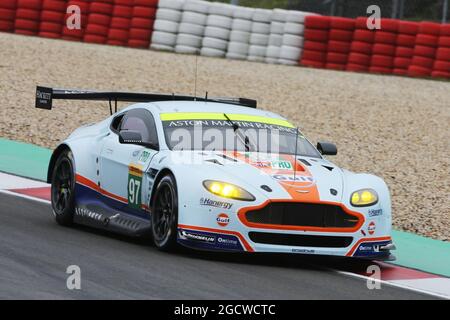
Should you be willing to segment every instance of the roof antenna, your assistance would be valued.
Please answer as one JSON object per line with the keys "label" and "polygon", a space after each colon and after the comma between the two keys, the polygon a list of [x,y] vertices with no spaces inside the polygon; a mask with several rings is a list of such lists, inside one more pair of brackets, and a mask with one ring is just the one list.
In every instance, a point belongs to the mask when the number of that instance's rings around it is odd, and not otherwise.
{"label": "roof antenna", "polygon": [[194,101],[198,100],[197,99],[196,93],[197,91],[197,81],[198,65],[198,54],[196,54],[195,65],[195,72],[194,89]]}
{"label": "roof antenna", "polygon": [[205,100],[208,100],[208,91],[206,91],[205,96]]}
{"label": "roof antenna", "polygon": [[299,130],[297,126],[296,130],[296,134],[295,147],[294,164],[294,184],[296,180],[296,175],[297,159],[297,152],[298,140],[298,136]]}

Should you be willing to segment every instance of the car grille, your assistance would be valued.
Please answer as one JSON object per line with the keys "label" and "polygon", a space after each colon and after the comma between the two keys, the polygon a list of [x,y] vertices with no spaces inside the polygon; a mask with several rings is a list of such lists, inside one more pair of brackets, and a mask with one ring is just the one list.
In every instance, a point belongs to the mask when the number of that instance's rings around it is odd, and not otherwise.
{"label": "car grille", "polygon": [[278,245],[292,246],[307,247],[315,247],[338,248],[345,248],[351,245],[354,237],[330,236],[300,235],[286,234],[275,233],[258,232],[249,232],[249,236],[252,241],[256,243]]}
{"label": "car grille", "polygon": [[349,214],[343,210],[340,206],[323,204],[318,204],[291,202],[272,202],[260,209],[255,210],[251,210],[245,213],[245,217],[248,222],[262,224],[289,226],[309,227],[330,228],[353,228],[357,225],[359,221],[358,217]]}

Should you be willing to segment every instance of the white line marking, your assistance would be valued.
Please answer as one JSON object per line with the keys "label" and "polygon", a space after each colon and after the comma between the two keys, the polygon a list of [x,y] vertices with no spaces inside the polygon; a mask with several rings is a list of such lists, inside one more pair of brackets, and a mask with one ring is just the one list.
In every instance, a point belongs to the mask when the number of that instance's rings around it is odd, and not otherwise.
{"label": "white line marking", "polygon": [[34,188],[45,187],[49,186],[49,184],[42,182],[28,179],[0,172],[0,189],[15,189]]}
{"label": "white line marking", "polygon": [[[334,270],[337,273],[357,278],[374,281],[383,284],[390,286],[396,287],[424,294],[429,295],[443,299],[450,300],[450,295],[443,295],[443,294],[427,290],[418,288],[417,287],[413,287],[414,281],[421,280],[419,279],[411,280],[411,283],[406,284],[404,283],[400,283],[394,282],[390,280],[389,281],[385,280],[379,280],[366,276],[349,272],[344,271]],[[436,279],[440,279],[442,278],[438,278]]]}
{"label": "white line marking", "polygon": [[52,203],[48,200],[38,198],[22,194],[14,192],[7,190],[0,190],[0,193],[2,193],[18,197],[24,198],[30,200],[47,204],[51,204]]}

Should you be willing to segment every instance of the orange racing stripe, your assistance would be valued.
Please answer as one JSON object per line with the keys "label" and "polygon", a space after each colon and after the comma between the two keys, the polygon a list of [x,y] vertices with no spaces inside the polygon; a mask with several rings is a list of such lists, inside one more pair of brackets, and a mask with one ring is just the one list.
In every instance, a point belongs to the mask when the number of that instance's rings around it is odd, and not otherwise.
{"label": "orange racing stripe", "polygon": [[[102,188],[92,181],[87,178],[80,175],[81,174],[76,174],[76,182],[85,186],[105,196],[113,199],[123,203],[128,203],[128,199],[119,196],[109,192],[106,190]],[[148,211],[149,210],[149,206],[144,204],[141,204],[141,208]]]}

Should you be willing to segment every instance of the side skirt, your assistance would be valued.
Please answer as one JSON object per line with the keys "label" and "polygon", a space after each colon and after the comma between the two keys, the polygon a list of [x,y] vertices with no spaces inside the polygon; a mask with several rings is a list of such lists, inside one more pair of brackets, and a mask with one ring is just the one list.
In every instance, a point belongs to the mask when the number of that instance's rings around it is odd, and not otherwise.
{"label": "side skirt", "polygon": [[94,190],[80,184],[76,184],[75,193],[76,197],[75,202],[76,202],[74,218],[75,223],[126,235],[136,237],[146,236],[151,234],[151,225],[150,212],[130,208],[127,204],[105,196]]}

